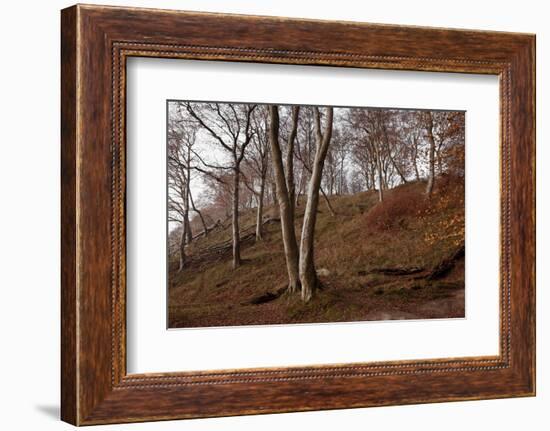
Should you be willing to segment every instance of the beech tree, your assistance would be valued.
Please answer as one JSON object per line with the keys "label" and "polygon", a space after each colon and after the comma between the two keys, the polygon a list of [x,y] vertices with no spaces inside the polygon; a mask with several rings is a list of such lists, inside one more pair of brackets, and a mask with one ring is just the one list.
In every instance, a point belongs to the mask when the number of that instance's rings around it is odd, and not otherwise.
{"label": "beech tree", "polygon": [[196,142],[196,130],[185,123],[179,111],[174,113],[169,123],[168,134],[168,186],[171,193],[168,194],[168,206],[169,220],[180,224],[181,231],[179,241],[179,272],[183,269],[186,261],[185,246],[192,241],[192,235],[189,214],[191,195],[190,191],[192,154],[193,148]]}
{"label": "beech tree", "polygon": [[333,120],[333,107],[326,108],[326,116],[324,130],[322,127],[321,115],[318,107],[314,107],[316,147],[315,155],[312,168],[311,177],[308,184],[306,205],[304,215],[300,245],[299,268],[299,272],[301,284],[301,296],[303,301],[307,302],[312,298],[318,282],[314,262],[314,237],[322,173],[326,156],[332,136]]}
{"label": "beech tree", "polygon": [[[302,194],[302,189],[307,187],[308,182],[311,177],[316,148],[316,134],[315,117],[313,109],[305,109],[301,111],[299,123],[301,124],[299,132],[300,137],[296,136],[296,156],[301,163],[302,168],[299,186],[299,194]],[[324,189],[322,183],[319,190],[325,201],[327,208],[333,217],[337,215]]]}
{"label": "beech tree", "polygon": [[429,146],[428,153],[428,175],[426,188],[425,193],[427,196],[431,196],[434,187],[435,179],[435,149],[434,128],[433,113],[428,111],[424,115],[426,131],[426,134]]}
{"label": "beech tree", "polygon": [[250,173],[245,180],[245,185],[255,197],[256,201],[256,226],[255,237],[257,242],[263,239],[263,214],[267,177],[269,169],[269,136],[268,113],[266,107],[258,107],[253,114],[253,128],[254,132],[251,144],[245,161],[249,169]]}
{"label": "beech tree", "polygon": [[[269,105],[270,125],[270,131],[269,138],[275,182],[281,222],[282,236],[288,275],[288,288],[289,292],[293,293],[298,291],[300,287],[299,262],[299,255],[295,232],[294,217],[294,203],[289,190],[289,185],[293,186],[293,179],[289,180],[289,176],[294,176],[288,164],[286,174],[283,163],[283,157],[279,140],[279,130],[280,126],[279,113],[279,107],[276,105]],[[296,136],[299,109],[297,106],[292,112],[292,123],[287,152],[293,150],[293,143]]]}
{"label": "beech tree", "polygon": [[384,156],[383,151],[383,123],[384,119],[379,110],[368,110],[357,108],[352,108],[349,113],[348,122],[356,129],[364,143],[364,146],[368,148],[368,152],[372,155],[371,159],[374,166],[373,170],[376,174],[376,179],[373,178],[375,189],[377,186],[379,201],[382,202],[384,198],[384,189],[387,185],[387,173],[388,169],[383,159]]}
{"label": "beech tree", "polygon": [[[228,167],[207,161],[195,153],[204,167],[213,171],[228,170],[232,173],[232,205],[231,209],[232,221],[232,237],[233,269],[241,265],[240,242],[239,213],[239,195],[241,175],[241,164],[245,156],[245,152],[253,137],[252,118],[256,105],[246,104],[218,103],[198,103],[186,102],[185,105],[188,113],[197,123],[229,157],[231,163]],[[210,175],[216,175],[211,172]]]}
{"label": "beech tree", "polygon": [[364,135],[362,131],[354,130],[352,138],[351,155],[352,164],[362,179],[363,185],[362,190],[372,190],[376,189],[376,158],[367,136]]}
{"label": "beech tree", "polygon": [[402,123],[401,113],[391,110],[381,111],[380,109],[379,113],[381,117],[380,121],[381,133],[385,151],[393,169],[402,184],[407,183],[407,168],[406,159],[404,155],[406,147],[405,145],[406,141],[401,139],[400,130]]}
{"label": "beech tree", "polygon": [[295,156],[300,163],[296,164],[300,167],[298,181],[296,192],[296,207],[299,202],[299,197],[303,195],[307,186],[311,172],[311,165],[313,157],[315,145],[314,139],[314,118],[311,109],[302,109],[299,116],[298,128],[296,137]]}
{"label": "beech tree", "polygon": [[195,204],[195,200],[194,200],[191,187],[189,187],[188,193],[189,201],[193,210],[198,216],[203,228],[203,230],[202,234],[207,237],[209,230],[205,218],[202,212],[202,211],[199,210]]}
{"label": "beech tree", "polygon": [[420,122],[413,118],[408,121],[406,126],[403,129],[404,138],[408,144],[408,158],[412,167],[413,174],[416,181],[420,181],[421,177],[420,173],[419,164],[421,145],[421,126]]}

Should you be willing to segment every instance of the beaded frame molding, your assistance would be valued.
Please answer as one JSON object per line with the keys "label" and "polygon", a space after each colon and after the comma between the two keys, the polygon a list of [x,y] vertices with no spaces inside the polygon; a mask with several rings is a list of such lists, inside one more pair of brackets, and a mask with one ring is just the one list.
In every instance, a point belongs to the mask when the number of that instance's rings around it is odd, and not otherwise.
{"label": "beaded frame molding", "polygon": [[[403,404],[535,395],[535,35],[383,25],[82,5],[62,10],[61,44],[62,52],[62,132],[61,153],[62,175],[62,345],[61,418],[67,422],[80,425]],[[131,56],[387,69],[491,74],[500,76],[501,217],[500,221],[500,355],[496,356],[235,370],[144,374],[126,374],[125,150],[126,59]]]}

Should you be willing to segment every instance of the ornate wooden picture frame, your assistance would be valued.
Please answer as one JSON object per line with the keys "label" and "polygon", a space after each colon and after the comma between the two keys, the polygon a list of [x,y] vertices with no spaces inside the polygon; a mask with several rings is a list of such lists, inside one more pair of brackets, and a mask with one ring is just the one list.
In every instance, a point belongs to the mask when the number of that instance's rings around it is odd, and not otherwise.
{"label": "ornate wooden picture frame", "polygon": [[[62,382],[61,417],[66,422],[81,425],[404,404],[526,396],[535,395],[535,39],[534,35],[338,22],[78,5],[62,11],[61,45],[62,195]],[[126,60],[132,56],[303,65],[324,65],[361,68],[491,74],[500,77],[501,218],[500,279],[500,354],[496,356],[217,371],[128,374],[126,370],[125,151]]]}

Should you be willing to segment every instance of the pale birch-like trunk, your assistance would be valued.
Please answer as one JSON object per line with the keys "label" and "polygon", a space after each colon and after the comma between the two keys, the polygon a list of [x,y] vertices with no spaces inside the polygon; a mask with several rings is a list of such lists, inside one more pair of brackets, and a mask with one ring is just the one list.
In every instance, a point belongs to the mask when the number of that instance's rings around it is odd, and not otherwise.
{"label": "pale birch-like trunk", "polygon": [[331,216],[335,217],[336,215],[336,213],[327,195],[324,191],[322,187],[320,185],[320,191],[324,198],[328,209],[331,214]]}
{"label": "pale birch-like trunk", "polygon": [[434,129],[432,113],[428,113],[426,116],[427,120],[427,136],[429,144],[429,158],[428,179],[425,194],[431,196],[434,187],[435,177],[435,142],[433,134],[433,127]]}
{"label": "pale birch-like trunk", "polygon": [[368,189],[372,189],[375,190],[376,188],[376,180],[375,176],[376,170],[376,166],[373,166],[372,163],[371,163],[369,175],[370,175],[370,188]]}
{"label": "pale birch-like trunk", "polygon": [[441,175],[443,172],[443,163],[442,159],[441,148],[442,144],[440,143],[437,147],[436,151],[437,169],[438,174]]}
{"label": "pale birch-like trunk", "polygon": [[341,157],[340,162],[340,172],[339,189],[339,193],[340,195],[344,194],[344,184],[345,180],[344,175],[344,157]]}
{"label": "pale birch-like trunk", "polygon": [[406,178],[392,154],[392,149],[391,151],[387,130],[385,124],[382,125],[382,126],[385,144],[386,150],[389,158],[393,166],[401,180],[403,184],[406,184],[407,182]]}
{"label": "pale birch-like trunk", "polygon": [[186,261],[186,252],[185,254],[186,238],[187,235],[186,230],[186,224],[183,220],[181,228],[181,232],[179,246],[179,263],[178,272],[181,272],[184,268]]}
{"label": "pale birch-like trunk", "polygon": [[257,200],[256,227],[256,231],[255,238],[257,242],[263,239],[263,208],[264,204],[265,184],[265,174],[261,179],[260,190],[257,196]]}
{"label": "pale birch-like trunk", "polygon": [[189,197],[192,209],[198,214],[200,220],[203,227],[203,232],[204,236],[208,236],[208,228],[205,220],[203,216],[201,211],[196,208],[191,191],[189,189]]}
{"label": "pale birch-like trunk", "polygon": [[191,173],[190,163],[191,157],[191,146],[187,144],[187,153],[186,168],[185,176],[186,174],[185,186],[184,209],[184,220],[186,235],[185,239],[188,245],[192,242],[192,234],[190,222],[189,217],[190,189]]}
{"label": "pale birch-like trunk", "polygon": [[271,122],[269,132],[269,137],[274,175],[281,222],[282,235],[288,274],[288,288],[291,293],[298,291],[300,284],[299,278],[298,253],[298,249],[295,232],[294,220],[292,212],[293,204],[290,200],[284,170],[281,151],[279,141],[279,120],[278,105],[272,105],[269,108]]}
{"label": "pale birch-like trunk", "polygon": [[184,221],[186,227],[185,232],[186,230],[186,239],[185,237],[186,244],[190,244],[191,243],[193,238],[192,233],[189,217],[189,211],[187,210],[186,212],[185,210]]}
{"label": "pale birch-like trunk", "polygon": [[382,168],[380,152],[378,147],[376,143],[373,143],[373,148],[375,149],[376,163],[377,170],[378,176],[378,189],[379,201],[382,202],[384,197],[384,190],[383,192],[384,186],[383,172]]}
{"label": "pale birch-like trunk", "polygon": [[[190,189],[189,185],[190,175],[189,163],[187,167],[180,170],[185,180],[184,185],[184,190],[181,191],[181,195],[183,202],[183,210],[181,226],[182,232],[181,232],[179,249],[180,253],[179,266],[178,271],[182,271],[185,265],[186,260],[185,249],[186,244],[192,243],[192,236],[190,228],[189,215],[189,197]],[[189,155],[189,148],[188,153]]]}
{"label": "pale birch-like trunk", "polygon": [[240,242],[239,219],[239,190],[240,174],[239,167],[237,163],[235,163],[233,182],[233,186],[232,207],[232,240],[233,262],[233,267],[234,269],[240,266],[241,262],[240,251]]}
{"label": "pale birch-like trunk", "polygon": [[366,189],[369,190],[371,189],[370,182],[370,178],[369,173],[367,170],[363,170],[362,173],[364,178]]}
{"label": "pale birch-like trunk", "polygon": [[417,137],[413,135],[413,153],[412,158],[415,175],[416,180],[419,181],[420,179],[420,174],[419,172],[417,159],[418,155],[418,144]]}
{"label": "pale birch-like trunk", "polygon": [[301,286],[301,297],[304,302],[308,302],[314,294],[318,282],[314,262],[314,238],[320,188],[324,163],[326,157],[332,134],[333,108],[327,108],[327,113],[326,128],[323,134],[321,130],[321,122],[319,109],[314,107],[316,132],[316,150],[310,179],[307,191],[306,209],[305,207],[300,247],[299,269]]}
{"label": "pale birch-like trunk", "polygon": [[292,121],[291,125],[291,129],[287,144],[287,150],[285,167],[286,165],[286,183],[289,197],[291,217],[294,221],[295,207],[295,197],[296,191],[295,191],[294,168],[294,150],[295,140],[297,133],[297,129],[300,106],[293,106],[291,116]]}

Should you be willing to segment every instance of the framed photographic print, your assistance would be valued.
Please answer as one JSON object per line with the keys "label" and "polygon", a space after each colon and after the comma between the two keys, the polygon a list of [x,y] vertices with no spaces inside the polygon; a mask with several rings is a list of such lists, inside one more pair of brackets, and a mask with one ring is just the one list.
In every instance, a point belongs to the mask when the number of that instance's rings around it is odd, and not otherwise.
{"label": "framed photographic print", "polygon": [[433,111],[354,107],[285,106],[250,103],[191,102],[172,100],[168,102],[167,158],[168,210],[168,328],[377,320],[465,317],[464,274],[465,229],[464,218],[465,112],[453,111]]}
{"label": "framed photographic print", "polygon": [[521,34],[79,5],[62,10],[62,420],[80,425],[526,396],[535,395],[535,36]]}

